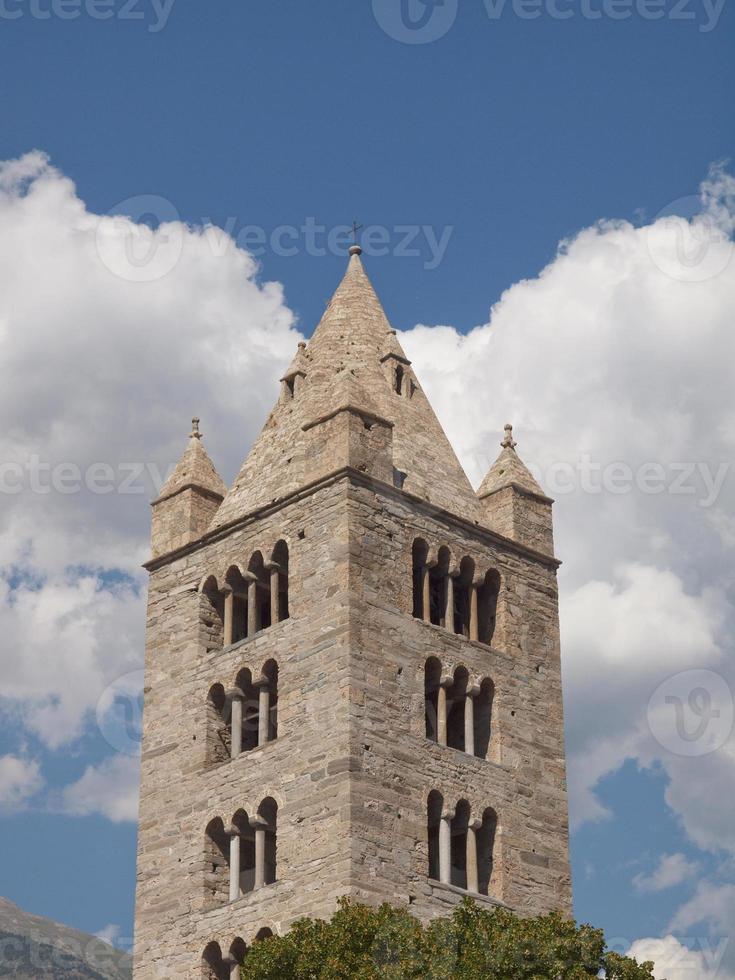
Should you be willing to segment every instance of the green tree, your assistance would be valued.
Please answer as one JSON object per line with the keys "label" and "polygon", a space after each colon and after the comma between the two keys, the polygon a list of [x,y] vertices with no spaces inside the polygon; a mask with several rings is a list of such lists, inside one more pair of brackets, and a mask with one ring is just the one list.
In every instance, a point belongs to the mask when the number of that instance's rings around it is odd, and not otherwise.
{"label": "green tree", "polygon": [[436,919],[425,927],[406,910],[385,904],[376,910],[343,898],[330,922],[305,918],[296,922],[288,935],[267,939],[252,946],[242,971],[243,980],[577,980],[604,975],[609,980],[652,980],[652,963],[638,964],[635,960],[606,951],[603,932],[588,925],[579,926],[556,914],[523,919],[502,908],[485,910],[467,898],[455,909],[451,917]]}

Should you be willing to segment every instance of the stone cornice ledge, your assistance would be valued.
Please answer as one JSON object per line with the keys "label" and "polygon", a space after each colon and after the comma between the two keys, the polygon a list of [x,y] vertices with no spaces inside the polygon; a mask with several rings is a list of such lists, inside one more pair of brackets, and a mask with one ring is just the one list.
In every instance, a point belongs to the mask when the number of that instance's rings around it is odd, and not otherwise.
{"label": "stone cornice ledge", "polygon": [[432,893],[439,892],[443,892],[449,895],[455,895],[462,899],[465,898],[470,898],[478,904],[497,908],[510,909],[510,906],[500,900],[482,894],[469,891],[450,884],[446,884],[430,878],[429,883]]}
{"label": "stone cornice ledge", "polygon": [[186,545],[148,561],[141,566],[149,571],[154,571],[181,557],[188,555],[228,535],[231,531],[248,525],[318,491],[347,478],[356,484],[377,491],[400,501],[408,500],[426,514],[491,542],[517,554],[554,569],[563,563],[552,555],[545,554],[502,535],[476,522],[451,513],[421,498],[361,472],[349,465],[331,472],[291,493],[276,499],[240,517],[208,531],[200,538]]}

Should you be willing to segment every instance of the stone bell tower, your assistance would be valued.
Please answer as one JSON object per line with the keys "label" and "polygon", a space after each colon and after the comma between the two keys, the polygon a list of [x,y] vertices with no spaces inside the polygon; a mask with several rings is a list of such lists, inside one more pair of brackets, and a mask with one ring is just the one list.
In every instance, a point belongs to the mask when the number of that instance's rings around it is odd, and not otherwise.
{"label": "stone bell tower", "polygon": [[196,421],[184,456],[153,506],[136,914],[135,980],[235,977],[250,944],[271,933],[284,933],[298,916],[331,916],[339,896],[404,904],[422,920],[448,912],[465,894],[527,914],[571,908],[556,575],[550,501],[521,461],[509,426],[499,457],[475,494],[393,332],[353,245],[346,273],[308,344],[301,344],[281,383],[280,397],[231,488],[227,491],[205,451]]}

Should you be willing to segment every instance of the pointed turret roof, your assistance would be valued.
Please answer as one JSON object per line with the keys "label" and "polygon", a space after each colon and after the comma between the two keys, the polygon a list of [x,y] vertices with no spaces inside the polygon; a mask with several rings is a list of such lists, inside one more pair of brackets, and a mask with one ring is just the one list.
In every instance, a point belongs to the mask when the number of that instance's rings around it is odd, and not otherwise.
{"label": "pointed turret roof", "polygon": [[505,436],[501,444],[502,449],[499,455],[488,471],[478,491],[478,498],[482,498],[507,486],[516,485],[536,495],[546,497],[545,493],[518,455],[516,451],[517,444],[513,437],[512,426],[509,422],[505,427]]}
{"label": "pointed turret roof", "polygon": [[[300,372],[304,377],[293,398],[283,395],[273,410],[215,518],[214,526],[222,525],[297,489],[305,483],[305,456],[309,447],[308,431],[314,424],[347,407],[386,422],[392,427],[394,468],[402,473],[402,489],[472,520],[480,517],[480,508],[475,493],[415,376],[363,266],[360,246],[351,246],[348,267],[308,345],[300,348],[284,379]],[[407,376],[402,394],[397,393],[393,377],[397,361]]]}
{"label": "pointed turret roof", "polygon": [[227,492],[226,486],[216,470],[202,443],[202,437],[199,427],[199,419],[194,417],[188,444],[177,465],[165,483],[157,499],[162,499],[188,487],[195,487],[224,498]]}

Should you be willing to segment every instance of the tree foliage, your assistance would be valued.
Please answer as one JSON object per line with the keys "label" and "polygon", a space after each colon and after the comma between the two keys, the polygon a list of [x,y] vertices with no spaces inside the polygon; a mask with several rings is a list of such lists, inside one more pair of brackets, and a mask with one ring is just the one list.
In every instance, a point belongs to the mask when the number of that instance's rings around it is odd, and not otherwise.
{"label": "tree foliage", "polygon": [[608,980],[652,980],[652,963],[642,963],[606,950],[603,932],[588,925],[579,926],[555,913],[523,920],[502,907],[487,911],[467,898],[456,908],[450,918],[438,918],[425,927],[406,910],[385,904],[376,910],[343,898],[330,922],[305,918],[296,922],[287,936],[269,938],[252,946],[242,971],[243,980],[582,980],[604,974]]}

